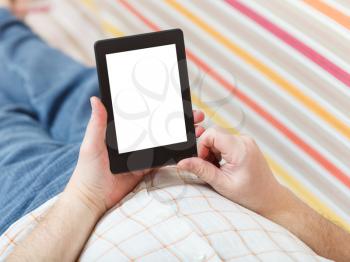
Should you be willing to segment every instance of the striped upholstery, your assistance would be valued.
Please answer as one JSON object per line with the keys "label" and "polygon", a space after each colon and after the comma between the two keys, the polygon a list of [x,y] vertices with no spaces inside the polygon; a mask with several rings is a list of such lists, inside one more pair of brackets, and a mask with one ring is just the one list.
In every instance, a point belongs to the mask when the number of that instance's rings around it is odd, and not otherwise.
{"label": "striped upholstery", "polygon": [[[232,132],[248,133],[258,141],[277,177],[316,210],[350,230],[350,39],[350,2],[346,0],[245,0],[189,0],[147,0],[63,0],[54,2],[50,13],[42,15],[34,14],[28,19],[42,35],[77,58],[89,64],[94,63],[92,43],[99,38],[140,33],[177,27],[183,29],[185,35],[190,76],[194,105],[207,113],[207,126],[215,124],[223,126]],[[45,26],[36,23],[45,18]]]}

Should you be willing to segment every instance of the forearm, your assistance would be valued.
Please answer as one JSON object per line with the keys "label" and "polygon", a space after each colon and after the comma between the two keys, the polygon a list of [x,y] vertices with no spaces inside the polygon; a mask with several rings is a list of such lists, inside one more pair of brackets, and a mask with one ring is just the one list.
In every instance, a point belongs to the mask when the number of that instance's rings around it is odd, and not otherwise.
{"label": "forearm", "polygon": [[65,192],[44,218],[40,221],[38,226],[34,230],[27,238],[16,247],[8,259],[8,261],[75,261],[78,257],[83,247],[100,216],[89,208],[75,196]]}
{"label": "forearm", "polygon": [[300,239],[321,256],[338,261],[350,261],[350,234],[340,228],[320,215],[296,197],[288,189],[283,189],[280,198],[280,200],[275,211],[263,215],[286,228]]}

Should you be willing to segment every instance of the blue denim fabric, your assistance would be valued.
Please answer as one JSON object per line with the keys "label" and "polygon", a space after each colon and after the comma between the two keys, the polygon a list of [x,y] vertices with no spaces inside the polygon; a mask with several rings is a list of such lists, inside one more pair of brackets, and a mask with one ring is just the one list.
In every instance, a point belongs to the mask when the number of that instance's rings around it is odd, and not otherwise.
{"label": "blue denim fabric", "polygon": [[98,93],[98,84],[96,70],[82,65],[47,45],[26,26],[4,9],[0,9],[0,235],[4,232],[9,226],[24,215],[33,210],[63,190],[72,173],[77,160],[80,145],[90,113],[89,97]]}

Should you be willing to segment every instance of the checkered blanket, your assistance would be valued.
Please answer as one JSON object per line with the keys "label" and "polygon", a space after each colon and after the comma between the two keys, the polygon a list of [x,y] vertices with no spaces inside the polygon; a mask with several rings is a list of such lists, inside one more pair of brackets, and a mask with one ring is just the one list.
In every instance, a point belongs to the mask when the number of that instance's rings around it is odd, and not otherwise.
{"label": "checkered blanket", "polygon": [[[350,37],[350,5],[348,0],[271,0],[267,1],[251,0],[195,0],[191,1],[181,0],[48,0],[41,3],[49,5],[48,9],[38,9],[28,17],[27,21],[46,40],[84,63],[94,65],[93,44],[97,39],[178,27],[184,31],[185,35],[193,104],[207,113],[206,125],[218,124],[234,133],[238,131],[250,134],[256,139],[278,179],[316,210],[350,231],[350,161],[350,120],[349,116],[350,82]],[[265,250],[271,256],[287,255],[282,251],[270,252],[277,246],[266,240],[283,235],[290,240],[294,239],[287,232],[256,215],[215,195],[220,199],[247,219],[232,219],[231,223],[244,223],[254,216],[261,225],[260,236],[248,241],[232,229],[227,233],[217,233],[204,239],[220,259],[226,258],[223,253],[228,254],[228,259],[244,260],[258,256],[263,261]],[[19,221],[2,237],[0,253],[2,259],[18,240],[35,225],[36,218],[52,205],[52,201]],[[117,214],[124,217],[117,207],[101,222],[92,237],[97,239],[94,245],[110,250],[107,254],[119,254],[118,247],[118,233],[112,243],[99,229],[105,223],[111,223],[108,217]],[[140,188],[148,188],[137,192],[145,196],[161,196],[167,199],[164,191],[149,187],[145,181]],[[194,205],[196,197],[180,200],[176,197],[168,202],[175,206],[181,202],[188,204],[188,212],[201,206]],[[197,187],[212,201],[213,192],[203,185],[196,184],[186,187],[197,192]],[[202,232],[187,218],[178,213],[177,217],[193,226],[197,235],[205,237],[208,232]],[[81,259],[86,259],[95,255],[91,239]],[[176,243],[187,243],[194,255],[196,249],[188,241],[194,234],[183,235],[184,239]],[[157,253],[162,254],[175,249],[173,245],[166,243]],[[301,254],[286,251],[290,260],[303,259]],[[177,190],[181,190],[179,185],[168,185],[165,190]],[[283,234],[269,233],[267,224]],[[276,244],[288,243],[283,248],[289,248],[289,241],[278,240]],[[248,250],[245,257],[241,257],[240,249]],[[259,227],[254,223],[246,229]],[[223,222],[215,225],[222,230]]]}
{"label": "checkered blanket", "polygon": [[[80,257],[80,261],[237,261],[321,261],[325,260],[317,255],[303,243],[285,229],[254,213],[226,199],[218,194],[191,174],[178,172],[173,166],[161,170],[152,176],[148,177],[116,207],[111,210],[100,220],[87,243]],[[17,243],[32,231],[39,222],[41,218],[54,203],[59,195],[38,209],[19,220],[0,238],[0,260],[5,259]]]}
{"label": "checkered blanket", "polygon": [[45,0],[51,8],[45,13],[36,12],[28,17],[28,22],[48,41],[84,63],[94,65],[93,43],[98,39],[179,27],[184,30],[193,105],[205,111],[207,118],[206,125],[219,125],[234,133],[241,132],[251,135],[257,140],[276,176],[302,199],[319,212],[350,231],[350,149],[350,116],[349,112],[350,86],[350,19],[350,6],[348,0],[271,0],[267,1],[251,0],[191,0],[146,0]]}

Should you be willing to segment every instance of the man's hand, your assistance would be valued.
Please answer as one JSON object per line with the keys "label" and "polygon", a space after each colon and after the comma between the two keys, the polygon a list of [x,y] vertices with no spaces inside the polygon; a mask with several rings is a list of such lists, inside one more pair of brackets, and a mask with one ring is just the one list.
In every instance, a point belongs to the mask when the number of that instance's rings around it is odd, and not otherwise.
{"label": "man's hand", "polygon": [[[279,184],[273,175],[269,167],[257,145],[252,139],[246,136],[233,136],[220,129],[209,129],[203,133],[202,138],[199,144],[199,158],[192,158],[183,160],[177,164],[179,168],[193,173],[209,184],[222,195],[229,199],[258,213],[290,230],[310,247],[319,255],[339,261],[350,261],[350,235],[346,232],[321,216],[296,197],[291,191]],[[223,159],[223,164],[218,163]]]}
{"label": "man's hand", "polygon": [[[18,245],[8,259],[8,261],[76,261],[84,245],[95,225],[106,210],[112,207],[134,188],[144,175],[148,174],[151,170],[139,171],[131,173],[114,175],[110,172],[108,155],[105,143],[105,138],[107,123],[107,114],[105,108],[98,98],[94,97],[91,100],[92,112],[91,116],[80,151],[78,162],[72,177],[65,190],[58,200],[48,213],[31,234]],[[204,128],[198,125],[204,118],[204,114],[198,110],[193,112],[196,128],[196,136],[198,137],[204,132]]]}
{"label": "man's hand", "polygon": [[[98,98],[95,97],[91,98],[92,113],[80,151],[79,158],[76,168],[64,194],[73,194],[78,197],[92,210],[102,216],[102,214],[117,203],[136,186],[145,175],[153,171],[151,170],[137,171],[130,173],[114,175],[110,172],[109,161],[108,155],[105,143],[105,138],[107,123],[107,113],[104,106]],[[204,114],[198,111],[194,111],[194,119],[196,125],[204,119]],[[203,133],[204,129],[200,126],[196,126],[196,134],[198,138]]]}
{"label": "man's hand", "polygon": [[85,136],[81,145],[78,163],[70,181],[64,193],[75,194],[90,208],[101,215],[117,203],[136,186],[141,179],[150,171],[148,170],[125,174],[113,175],[110,171],[108,154],[105,143],[105,138],[107,123],[107,113],[101,101],[97,97],[92,97],[90,101],[92,109],[91,117],[86,130]]}
{"label": "man's hand", "polygon": [[[246,136],[234,136],[218,128],[206,130],[202,136],[198,146],[199,157],[186,159],[178,163],[179,168],[193,173],[212,186],[214,189],[227,198],[248,208],[263,215],[279,207],[281,192],[285,190],[276,180],[258,147],[254,140]],[[219,163],[223,158],[224,162],[220,167]]]}

